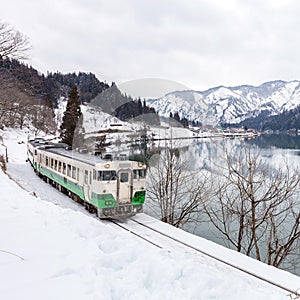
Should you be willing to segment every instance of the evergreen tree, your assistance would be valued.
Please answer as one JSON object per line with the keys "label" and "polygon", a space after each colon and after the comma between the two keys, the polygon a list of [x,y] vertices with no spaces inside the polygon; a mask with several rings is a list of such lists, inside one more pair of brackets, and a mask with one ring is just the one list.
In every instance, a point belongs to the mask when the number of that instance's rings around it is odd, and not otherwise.
{"label": "evergreen tree", "polygon": [[138,98],[137,105],[137,115],[140,115],[144,113],[143,106],[140,98]]}
{"label": "evergreen tree", "polygon": [[[74,85],[69,93],[67,105],[60,128],[60,137],[62,142],[72,146],[76,140],[76,146],[78,146],[80,140],[82,135],[82,116],[79,97],[77,87]],[[76,137],[76,139],[73,138]]]}
{"label": "evergreen tree", "polygon": [[180,118],[178,112],[175,112],[173,117],[176,121],[180,122]]}

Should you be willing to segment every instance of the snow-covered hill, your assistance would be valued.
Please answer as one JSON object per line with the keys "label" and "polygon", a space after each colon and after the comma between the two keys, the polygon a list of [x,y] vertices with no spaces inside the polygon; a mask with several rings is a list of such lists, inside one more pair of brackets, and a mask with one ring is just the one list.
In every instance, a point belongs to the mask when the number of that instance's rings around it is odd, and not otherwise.
{"label": "snow-covered hill", "polygon": [[[20,184],[18,185],[0,171],[1,208],[0,213],[0,238],[1,242],[0,253],[0,291],[1,299],[10,300],[28,299],[32,300],[61,299],[85,300],[90,299],[104,300],[115,299],[168,299],[173,300],[184,299],[261,300],[269,299],[276,300],[290,299],[288,293],[239,271],[230,268],[199,254],[195,254],[178,248],[171,251],[160,249],[149,244],[126,231],[121,230],[110,223],[99,220],[88,214],[83,208],[36,176],[29,164],[25,162],[26,156],[25,132],[6,131],[2,132],[9,156],[8,173]],[[147,222],[188,243],[194,242],[206,251],[243,266],[279,282],[294,290],[300,286],[300,281],[297,276],[271,267],[238,253],[170,226],[147,216]]]}
{"label": "snow-covered hill", "polygon": [[[189,129],[181,127],[169,127],[169,125],[162,120],[161,122],[161,126],[150,126],[143,122],[143,118],[132,119],[127,122],[125,122],[109,114],[102,111],[101,108],[88,104],[81,104],[82,118],[82,124],[87,138],[96,137],[94,136],[104,134],[100,132],[106,131],[106,140],[113,143],[117,141],[122,142],[130,141],[138,138],[144,133],[145,129],[148,136],[158,139],[181,138],[190,138],[194,136],[194,133]],[[59,129],[64,112],[66,108],[67,102],[66,98],[61,97],[58,101],[58,106],[55,110],[55,117]],[[117,132],[109,133],[110,130]]]}
{"label": "snow-covered hill", "polygon": [[222,86],[203,91],[179,91],[171,93],[157,99],[148,99],[146,104],[152,107],[162,115],[168,117],[172,113],[179,112],[180,117],[186,117],[187,119],[201,122],[205,124],[210,124],[214,125],[222,123],[238,123],[250,117],[258,116],[261,112],[267,111],[271,115],[275,115],[287,110],[293,109],[300,104],[300,81],[295,80],[290,82],[280,81],[275,81],[267,82],[257,87],[249,85],[238,86],[234,87],[226,87]]}

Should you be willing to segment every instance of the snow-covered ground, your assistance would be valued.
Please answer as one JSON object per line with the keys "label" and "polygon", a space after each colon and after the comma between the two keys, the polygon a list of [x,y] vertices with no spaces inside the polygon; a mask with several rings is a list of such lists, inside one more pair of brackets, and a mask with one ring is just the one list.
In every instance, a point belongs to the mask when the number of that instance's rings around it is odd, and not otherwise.
{"label": "snow-covered ground", "polygon": [[[24,132],[7,131],[2,133],[9,155],[8,173],[19,185],[0,171],[0,186],[1,198],[0,221],[0,297],[5,300],[18,299],[30,300],[41,299],[80,299],[206,299],[241,299],[245,300],[273,299],[290,299],[288,293],[250,276],[199,254],[195,255],[181,249],[159,249],[106,221],[101,221],[86,212],[83,208],[42,181],[36,176],[26,160],[26,136]],[[171,235],[196,244],[204,249],[233,262],[253,269],[273,279],[278,279],[281,283],[294,290],[300,287],[300,277],[270,267],[208,241],[186,233],[145,215],[140,215],[155,227],[166,231]]]}

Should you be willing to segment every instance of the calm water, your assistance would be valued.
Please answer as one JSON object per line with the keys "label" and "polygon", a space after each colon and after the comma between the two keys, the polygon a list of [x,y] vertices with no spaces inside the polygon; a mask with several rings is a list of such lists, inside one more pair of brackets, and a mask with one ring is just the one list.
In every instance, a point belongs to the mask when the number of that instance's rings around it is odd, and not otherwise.
{"label": "calm water", "polygon": [[[180,155],[188,159],[189,163],[187,165],[189,169],[198,170],[202,168],[213,171],[216,165],[222,164],[222,157],[224,160],[224,154],[225,148],[236,156],[241,151],[246,144],[252,143],[254,147],[269,164],[276,169],[281,165],[287,164],[293,167],[300,167],[300,136],[297,135],[271,134],[269,135],[262,135],[254,139],[249,140],[239,139],[222,139],[224,138],[208,139],[185,140],[180,143],[177,141],[180,151]],[[188,224],[184,229],[195,234],[223,245],[228,246],[224,240],[223,236],[207,222],[199,222],[201,223]],[[145,206],[145,212],[153,215],[153,209],[151,210]],[[300,266],[296,272],[300,276]]]}

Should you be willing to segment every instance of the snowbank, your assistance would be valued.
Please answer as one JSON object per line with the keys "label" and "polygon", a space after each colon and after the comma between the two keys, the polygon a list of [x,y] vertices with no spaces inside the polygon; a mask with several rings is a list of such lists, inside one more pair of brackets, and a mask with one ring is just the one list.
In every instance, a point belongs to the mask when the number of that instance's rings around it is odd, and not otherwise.
{"label": "snowbank", "polygon": [[[207,265],[203,259],[195,260],[195,258],[181,252],[171,253],[165,250],[160,250],[135,237],[129,233],[115,228],[108,222],[103,222],[70,209],[65,209],[35,197],[23,190],[0,172],[0,189],[3,196],[1,200],[0,238],[1,242],[0,261],[0,293],[2,299],[114,299],[242,299],[263,299],[281,299],[285,299],[285,295],[281,292],[242,275],[232,270],[215,265]],[[247,294],[243,295],[246,290]]]}

